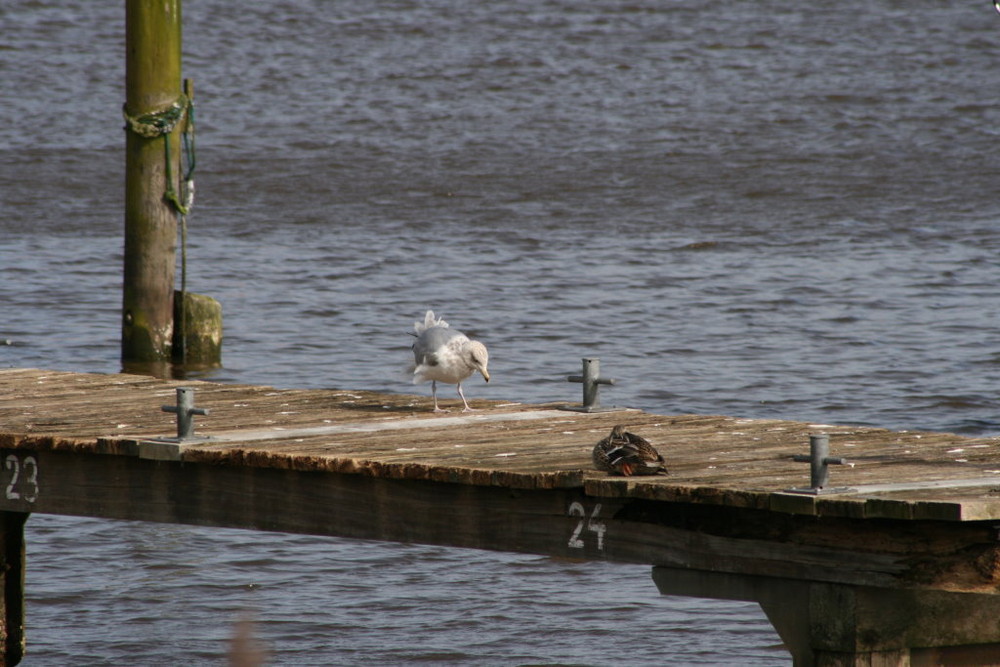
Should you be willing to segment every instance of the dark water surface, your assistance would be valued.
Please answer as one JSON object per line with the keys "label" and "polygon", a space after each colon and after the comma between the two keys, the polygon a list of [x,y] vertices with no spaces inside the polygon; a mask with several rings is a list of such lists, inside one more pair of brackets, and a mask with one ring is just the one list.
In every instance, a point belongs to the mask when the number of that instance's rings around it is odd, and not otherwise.
{"label": "dark water surface", "polygon": [[[996,395],[1000,382],[1000,203],[995,195],[1000,181],[1000,19],[987,2],[651,2],[574,1],[467,3],[421,0],[368,3],[292,0],[243,4],[190,0],[184,5],[185,71],[197,89],[198,199],[189,223],[189,289],[219,298],[225,311],[224,367],[209,377],[220,381],[430,393],[407,384],[408,330],[427,306],[489,345],[492,383],[469,382],[467,396],[522,401],[577,400],[579,388],[564,381],[590,355],[620,382],[604,400],[667,414],[692,412],[982,433],[1000,432]],[[35,516],[28,523],[28,665],[222,664],[235,622],[250,617],[274,664],[468,664],[776,665],[791,663],[756,605],[658,596],[646,568],[407,545]],[[124,10],[121,3],[9,0],[0,5],[0,109],[0,366],[117,372],[123,203]]]}

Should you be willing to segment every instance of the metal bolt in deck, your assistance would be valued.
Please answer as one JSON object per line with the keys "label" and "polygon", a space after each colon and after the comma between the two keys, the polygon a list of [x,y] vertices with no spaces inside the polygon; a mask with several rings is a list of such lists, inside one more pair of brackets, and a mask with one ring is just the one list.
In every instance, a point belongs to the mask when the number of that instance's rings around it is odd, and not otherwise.
{"label": "metal bolt in deck", "polygon": [[619,408],[604,408],[600,407],[599,386],[603,384],[608,385],[616,385],[616,379],[600,377],[600,360],[596,358],[582,358],[582,375],[568,377],[567,381],[583,383],[583,402],[580,407],[566,406],[561,409],[583,412],[593,412],[614,410]]}
{"label": "metal bolt in deck", "polygon": [[810,463],[810,488],[804,489],[798,488],[788,489],[789,492],[815,494],[841,492],[847,491],[847,488],[828,488],[829,476],[829,465],[844,465],[848,463],[845,458],[829,456],[829,435],[825,434],[810,435],[810,455],[793,455],[793,461]]}
{"label": "metal bolt in deck", "polygon": [[194,438],[194,415],[209,415],[208,409],[194,407],[194,389],[187,387],[176,387],[176,393],[177,401],[176,405],[165,405],[161,407],[162,411],[177,414],[177,440],[183,441]]}

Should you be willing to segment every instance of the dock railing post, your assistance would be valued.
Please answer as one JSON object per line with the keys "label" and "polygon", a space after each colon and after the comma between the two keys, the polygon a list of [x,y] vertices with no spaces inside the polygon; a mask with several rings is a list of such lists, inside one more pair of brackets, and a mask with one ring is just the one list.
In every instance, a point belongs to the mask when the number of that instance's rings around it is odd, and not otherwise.
{"label": "dock railing post", "polygon": [[[169,116],[184,113],[176,108],[184,103],[181,88],[181,0],[150,2],[143,0],[126,0],[126,99],[124,111],[126,117],[125,222],[121,355],[123,364],[148,364],[150,368],[170,363],[173,328],[173,308],[177,227],[176,214],[166,197],[168,174],[176,178],[180,173],[180,122],[167,130]],[[146,126],[154,129],[140,133]]]}

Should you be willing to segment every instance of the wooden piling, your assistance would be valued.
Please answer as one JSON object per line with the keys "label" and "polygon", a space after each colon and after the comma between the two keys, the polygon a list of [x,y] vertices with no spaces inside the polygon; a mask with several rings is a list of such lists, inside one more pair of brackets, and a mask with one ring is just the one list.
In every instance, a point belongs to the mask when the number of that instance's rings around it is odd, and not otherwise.
{"label": "wooden piling", "polygon": [[[122,360],[125,364],[169,362],[171,357],[177,226],[176,212],[165,198],[167,183],[166,141],[170,142],[170,173],[178,179],[180,149],[179,126],[164,136],[142,136],[129,122],[126,134],[126,176],[122,343]],[[181,0],[126,0],[126,118],[148,118],[169,110],[181,101]]]}
{"label": "wooden piling", "polygon": [[0,568],[3,590],[0,636],[2,643],[2,654],[0,654],[0,667],[9,667],[18,664],[22,659],[25,648],[24,617],[24,587],[25,557],[24,526],[29,514],[22,512],[2,511],[0,515],[0,556],[3,560]]}

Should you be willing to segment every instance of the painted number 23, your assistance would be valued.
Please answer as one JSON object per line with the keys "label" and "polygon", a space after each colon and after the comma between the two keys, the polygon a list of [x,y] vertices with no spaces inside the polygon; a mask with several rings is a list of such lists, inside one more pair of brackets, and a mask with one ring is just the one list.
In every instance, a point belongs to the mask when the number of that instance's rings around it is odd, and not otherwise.
{"label": "painted number 23", "polygon": [[568,543],[569,548],[576,549],[581,549],[585,547],[585,531],[596,534],[596,548],[602,552],[604,548],[604,537],[606,530],[606,525],[597,519],[601,509],[601,504],[595,504],[592,512],[588,515],[585,507],[579,502],[574,502],[569,505],[568,515],[580,517]]}
{"label": "painted number 23", "polygon": [[38,466],[37,459],[29,454],[22,459],[16,455],[10,454],[4,459],[4,469],[11,472],[10,480],[6,486],[5,494],[6,500],[24,500],[30,503],[34,503],[38,496]]}

